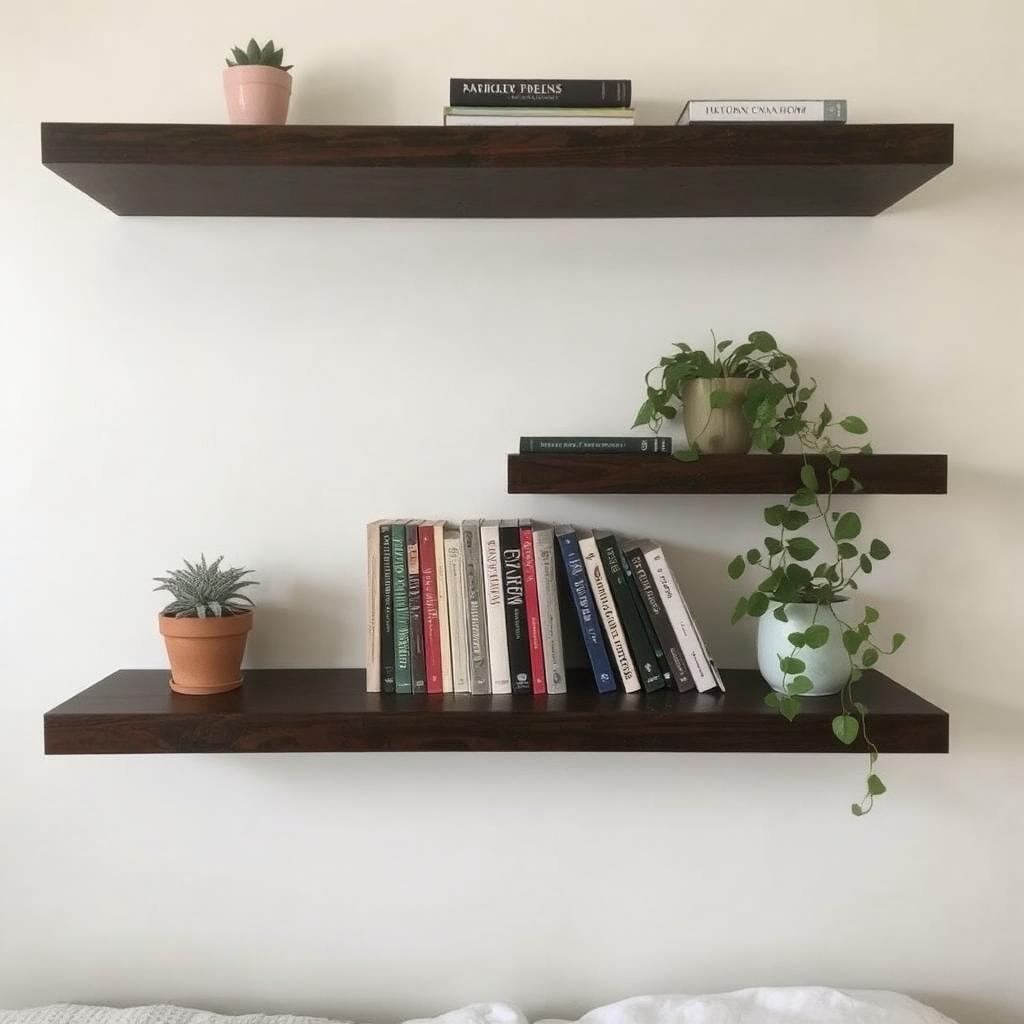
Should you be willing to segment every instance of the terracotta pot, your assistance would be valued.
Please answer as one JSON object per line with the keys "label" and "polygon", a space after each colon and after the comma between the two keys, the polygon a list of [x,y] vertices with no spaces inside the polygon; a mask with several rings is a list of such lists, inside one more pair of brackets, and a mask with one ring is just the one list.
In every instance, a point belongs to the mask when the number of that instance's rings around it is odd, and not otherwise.
{"label": "terracotta pot", "polygon": [[171,667],[170,687],[178,693],[200,695],[227,692],[240,686],[242,682],[241,666],[248,633],[252,627],[253,615],[251,611],[238,615],[224,617],[184,618],[159,615],[159,627],[164,639]]}
{"label": "terracotta pot", "polygon": [[[680,388],[684,428],[690,445],[696,443],[702,452],[712,454],[741,454],[749,451],[752,443],[752,427],[742,411],[742,403],[753,382],[752,378],[727,378],[705,379],[701,378],[689,381]],[[713,391],[726,391],[730,396],[730,403],[723,408],[711,409],[710,396]]]}
{"label": "terracotta pot", "polygon": [[231,124],[282,125],[286,123],[293,78],[289,73],[277,68],[260,65],[241,65],[223,69],[223,82],[229,117]]}

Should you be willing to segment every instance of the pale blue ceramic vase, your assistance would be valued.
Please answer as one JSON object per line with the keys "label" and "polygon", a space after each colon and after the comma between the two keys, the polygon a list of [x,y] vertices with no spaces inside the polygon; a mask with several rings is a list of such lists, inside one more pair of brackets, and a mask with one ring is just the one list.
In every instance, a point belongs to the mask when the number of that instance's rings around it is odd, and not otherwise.
{"label": "pale blue ceramic vase", "polygon": [[[763,677],[775,691],[783,692],[783,673],[779,664],[780,657],[794,656],[806,664],[804,673],[813,683],[813,689],[805,696],[823,696],[838,693],[848,681],[850,670],[850,661],[842,641],[842,627],[829,605],[809,604],[786,604],[787,622],[779,621],[773,614],[779,603],[772,602],[767,612],[759,618],[757,644],[758,667]],[[819,648],[813,649],[806,646],[794,651],[792,642],[788,638],[791,633],[805,631],[813,622],[828,627],[830,632],[827,642]]]}

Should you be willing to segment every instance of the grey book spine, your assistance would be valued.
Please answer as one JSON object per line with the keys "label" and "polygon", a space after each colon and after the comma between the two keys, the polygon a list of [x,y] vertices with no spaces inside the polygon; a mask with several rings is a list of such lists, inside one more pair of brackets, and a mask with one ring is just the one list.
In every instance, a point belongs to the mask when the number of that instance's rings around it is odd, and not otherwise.
{"label": "grey book spine", "polygon": [[489,668],[487,622],[483,576],[483,561],[480,542],[480,520],[469,520],[462,522],[461,533],[464,553],[469,641],[471,694],[484,695],[491,693],[491,681]]}

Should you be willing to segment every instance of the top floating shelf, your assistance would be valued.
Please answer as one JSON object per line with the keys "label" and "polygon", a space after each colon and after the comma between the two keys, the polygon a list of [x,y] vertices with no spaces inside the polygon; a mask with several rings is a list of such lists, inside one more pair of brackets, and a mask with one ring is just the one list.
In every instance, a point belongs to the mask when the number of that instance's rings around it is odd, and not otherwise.
{"label": "top floating shelf", "polygon": [[880,213],[953,163],[953,125],[945,124],[830,125],[826,124],[707,125],[639,127],[543,127],[263,126],[43,123],[42,160],[47,167],[117,214],[161,216],[514,217],[871,216]]}

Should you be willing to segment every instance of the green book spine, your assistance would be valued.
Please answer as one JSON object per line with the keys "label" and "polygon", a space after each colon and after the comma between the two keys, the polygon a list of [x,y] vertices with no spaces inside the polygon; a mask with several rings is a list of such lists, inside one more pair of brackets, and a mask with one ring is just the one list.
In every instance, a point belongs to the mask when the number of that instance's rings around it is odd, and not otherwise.
{"label": "green book spine", "polygon": [[395,693],[412,693],[412,676],[410,630],[410,616],[406,543],[406,529],[404,524],[392,525],[392,560],[395,640]]}
{"label": "green book spine", "polygon": [[625,555],[619,541],[616,536],[614,540],[620,564],[623,569],[628,582],[641,623],[661,672],[665,688],[672,688],[673,678],[665,652],[652,624],[649,618],[647,608],[639,584],[635,578],[628,559]]}
{"label": "green book spine", "polygon": [[664,688],[665,682],[659,664],[644,628],[615,538],[612,534],[604,533],[595,536],[596,544],[609,581],[613,598],[635,661],[637,671],[645,692]]}

